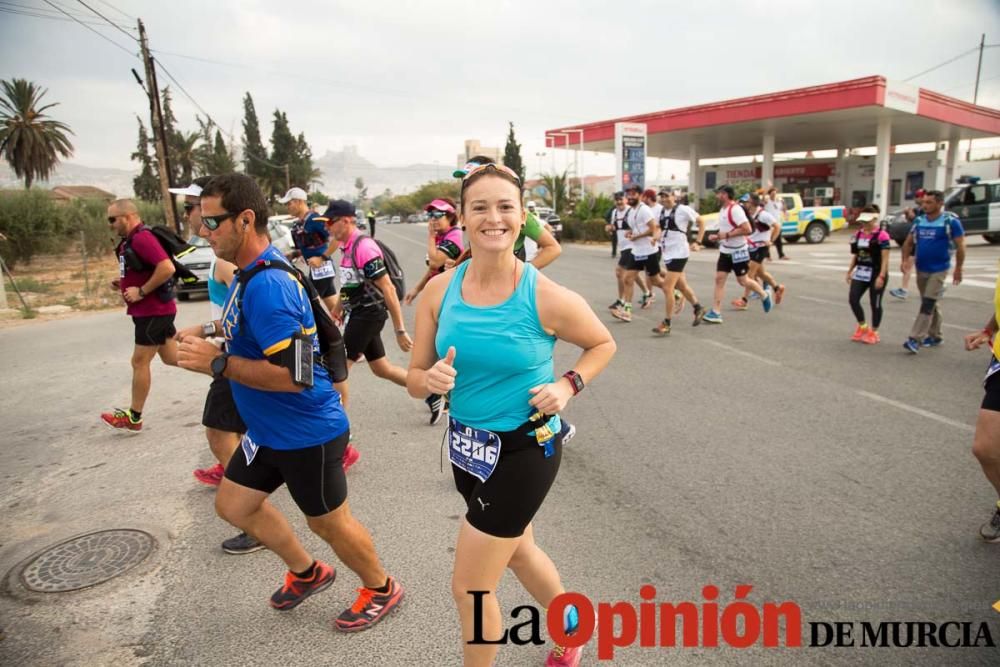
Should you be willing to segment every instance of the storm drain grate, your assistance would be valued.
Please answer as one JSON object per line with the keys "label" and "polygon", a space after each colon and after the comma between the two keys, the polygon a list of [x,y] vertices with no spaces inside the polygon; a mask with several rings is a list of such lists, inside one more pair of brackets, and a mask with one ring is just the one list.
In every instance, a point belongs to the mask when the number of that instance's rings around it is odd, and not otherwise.
{"label": "storm drain grate", "polygon": [[156,548],[156,541],[153,536],[143,531],[131,529],[113,529],[81,535],[47,548],[27,563],[20,575],[22,582],[29,590],[46,593],[68,592],[92,586],[105,582],[126,572],[143,561]]}

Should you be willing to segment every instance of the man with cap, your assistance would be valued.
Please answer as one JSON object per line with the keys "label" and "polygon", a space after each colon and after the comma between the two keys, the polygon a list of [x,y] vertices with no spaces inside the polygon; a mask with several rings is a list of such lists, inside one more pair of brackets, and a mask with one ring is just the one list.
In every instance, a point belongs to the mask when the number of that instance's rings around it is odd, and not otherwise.
{"label": "man with cap", "polygon": [[326,228],[324,219],[310,209],[307,203],[307,194],[302,188],[292,187],[278,202],[287,205],[288,212],[298,218],[291,231],[292,241],[295,249],[288,255],[289,260],[301,256],[308,264],[313,284],[326,305],[332,312],[337,302],[334,281],[335,268],[328,256],[329,234]]}
{"label": "man with cap", "polygon": [[717,261],[713,308],[704,318],[705,323],[722,324],[721,307],[729,272],[734,273],[740,286],[751,290],[760,296],[765,314],[771,310],[772,303],[770,295],[762,289],[759,283],[747,276],[750,263],[750,255],[747,238],[753,231],[745,210],[735,202],[735,189],[729,185],[722,185],[715,192],[721,207],[719,213],[719,232],[709,235],[709,241],[719,242],[719,256]]}
{"label": "man with cap", "polygon": [[349,368],[364,356],[373,373],[380,378],[387,379],[402,387],[406,386],[406,369],[389,363],[381,337],[381,332],[387,319],[391,316],[397,344],[402,352],[410,352],[412,341],[407,333],[398,296],[389,276],[382,251],[377,242],[357,230],[355,206],[344,200],[332,200],[323,216],[326,230],[342,251],[338,269],[341,287],[340,296],[331,312],[338,321],[346,318],[344,337]]}

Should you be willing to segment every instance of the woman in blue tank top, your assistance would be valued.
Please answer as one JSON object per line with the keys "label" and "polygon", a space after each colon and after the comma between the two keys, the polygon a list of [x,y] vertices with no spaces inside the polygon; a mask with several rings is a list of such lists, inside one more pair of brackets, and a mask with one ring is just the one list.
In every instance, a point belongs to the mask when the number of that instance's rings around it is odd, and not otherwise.
{"label": "woman in blue tank top", "polygon": [[[531,522],[556,477],[561,457],[560,414],[572,397],[603,370],[616,350],[613,338],[582,297],[558,285],[515,257],[512,248],[525,221],[520,178],[506,167],[488,164],[471,169],[462,181],[461,220],[472,258],[429,281],[418,304],[414,344],[406,386],[413,397],[451,393],[451,410],[447,439],[455,482],[469,510],[460,529],[453,575],[453,592],[462,623],[465,665],[491,665],[497,653],[497,645],[470,645],[475,626],[474,599],[467,591],[490,591],[481,601],[482,637],[495,638],[502,633],[500,610],[494,594],[502,574],[509,566],[544,609],[564,590],[554,564],[535,543]],[[552,354],[557,338],[584,349],[574,367],[556,380]],[[577,665],[581,649],[556,645],[546,665]],[[576,624],[571,622],[565,628],[570,635]]]}

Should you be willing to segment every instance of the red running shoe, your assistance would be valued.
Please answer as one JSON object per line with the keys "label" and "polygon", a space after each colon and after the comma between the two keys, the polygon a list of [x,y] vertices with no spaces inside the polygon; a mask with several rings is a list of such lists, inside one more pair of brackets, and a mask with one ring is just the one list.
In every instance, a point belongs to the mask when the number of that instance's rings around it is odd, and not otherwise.
{"label": "red running shoe", "polygon": [[130,410],[124,410],[116,408],[113,412],[101,413],[101,419],[111,428],[124,430],[132,432],[138,432],[142,430],[142,419],[133,422]]}
{"label": "red running shoe", "polygon": [[224,469],[219,463],[213,466],[205,469],[197,469],[193,471],[193,475],[197,480],[203,484],[211,486],[219,486],[224,475]]}
{"label": "red running shoe", "polygon": [[349,442],[345,449],[342,459],[342,464],[345,474],[360,458],[360,453],[353,446],[350,442]]}
{"label": "red running shoe", "polygon": [[311,578],[300,578],[290,571],[286,573],[284,585],[271,596],[270,604],[273,608],[284,611],[294,608],[308,597],[326,589],[335,581],[336,573],[334,568],[322,562],[317,560]]}
{"label": "red running shoe", "polygon": [[346,632],[355,632],[367,629],[384,618],[387,614],[398,606],[402,599],[404,594],[402,587],[390,576],[388,580],[389,590],[385,595],[368,588],[357,588],[359,595],[354,604],[340,615],[335,621],[335,626],[340,630]]}
{"label": "red running shoe", "polygon": [[547,667],[577,667],[580,663],[583,651],[583,647],[566,648],[558,645],[552,649],[548,655],[545,665]]}

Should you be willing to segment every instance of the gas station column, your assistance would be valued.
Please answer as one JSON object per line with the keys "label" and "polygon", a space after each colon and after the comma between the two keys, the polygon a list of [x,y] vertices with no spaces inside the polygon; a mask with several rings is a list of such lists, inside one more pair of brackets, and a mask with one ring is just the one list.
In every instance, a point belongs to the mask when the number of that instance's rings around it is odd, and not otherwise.
{"label": "gas station column", "polygon": [[945,183],[937,185],[940,190],[945,190],[955,184],[955,169],[959,153],[959,148],[960,140],[955,137],[949,140],[946,156],[945,171]]}
{"label": "gas station column", "polygon": [[849,164],[850,148],[844,147],[838,148],[837,175],[836,183],[840,191],[840,198],[839,202],[833,202],[841,204],[850,203],[849,180]]}
{"label": "gas station column", "polygon": [[691,144],[689,151],[689,168],[688,191],[696,193],[699,197],[705,195],[700,191],[703,185],[700,181],[698,149],[696,144]]}
{"label": "gas station column", "polygon": [[774,184],[774,163],[775,137],[773,133],[764,135],[762,150],[763,159],[761,177],[761,187],[767,188]]}
{"label": "gas station column", "polygon": [[888,208],[888,194],[891,135],[891,118],[880,118],[877,125],[876,136],[876,146],[873,203],[879,206],[881,211],[886,212]]}

